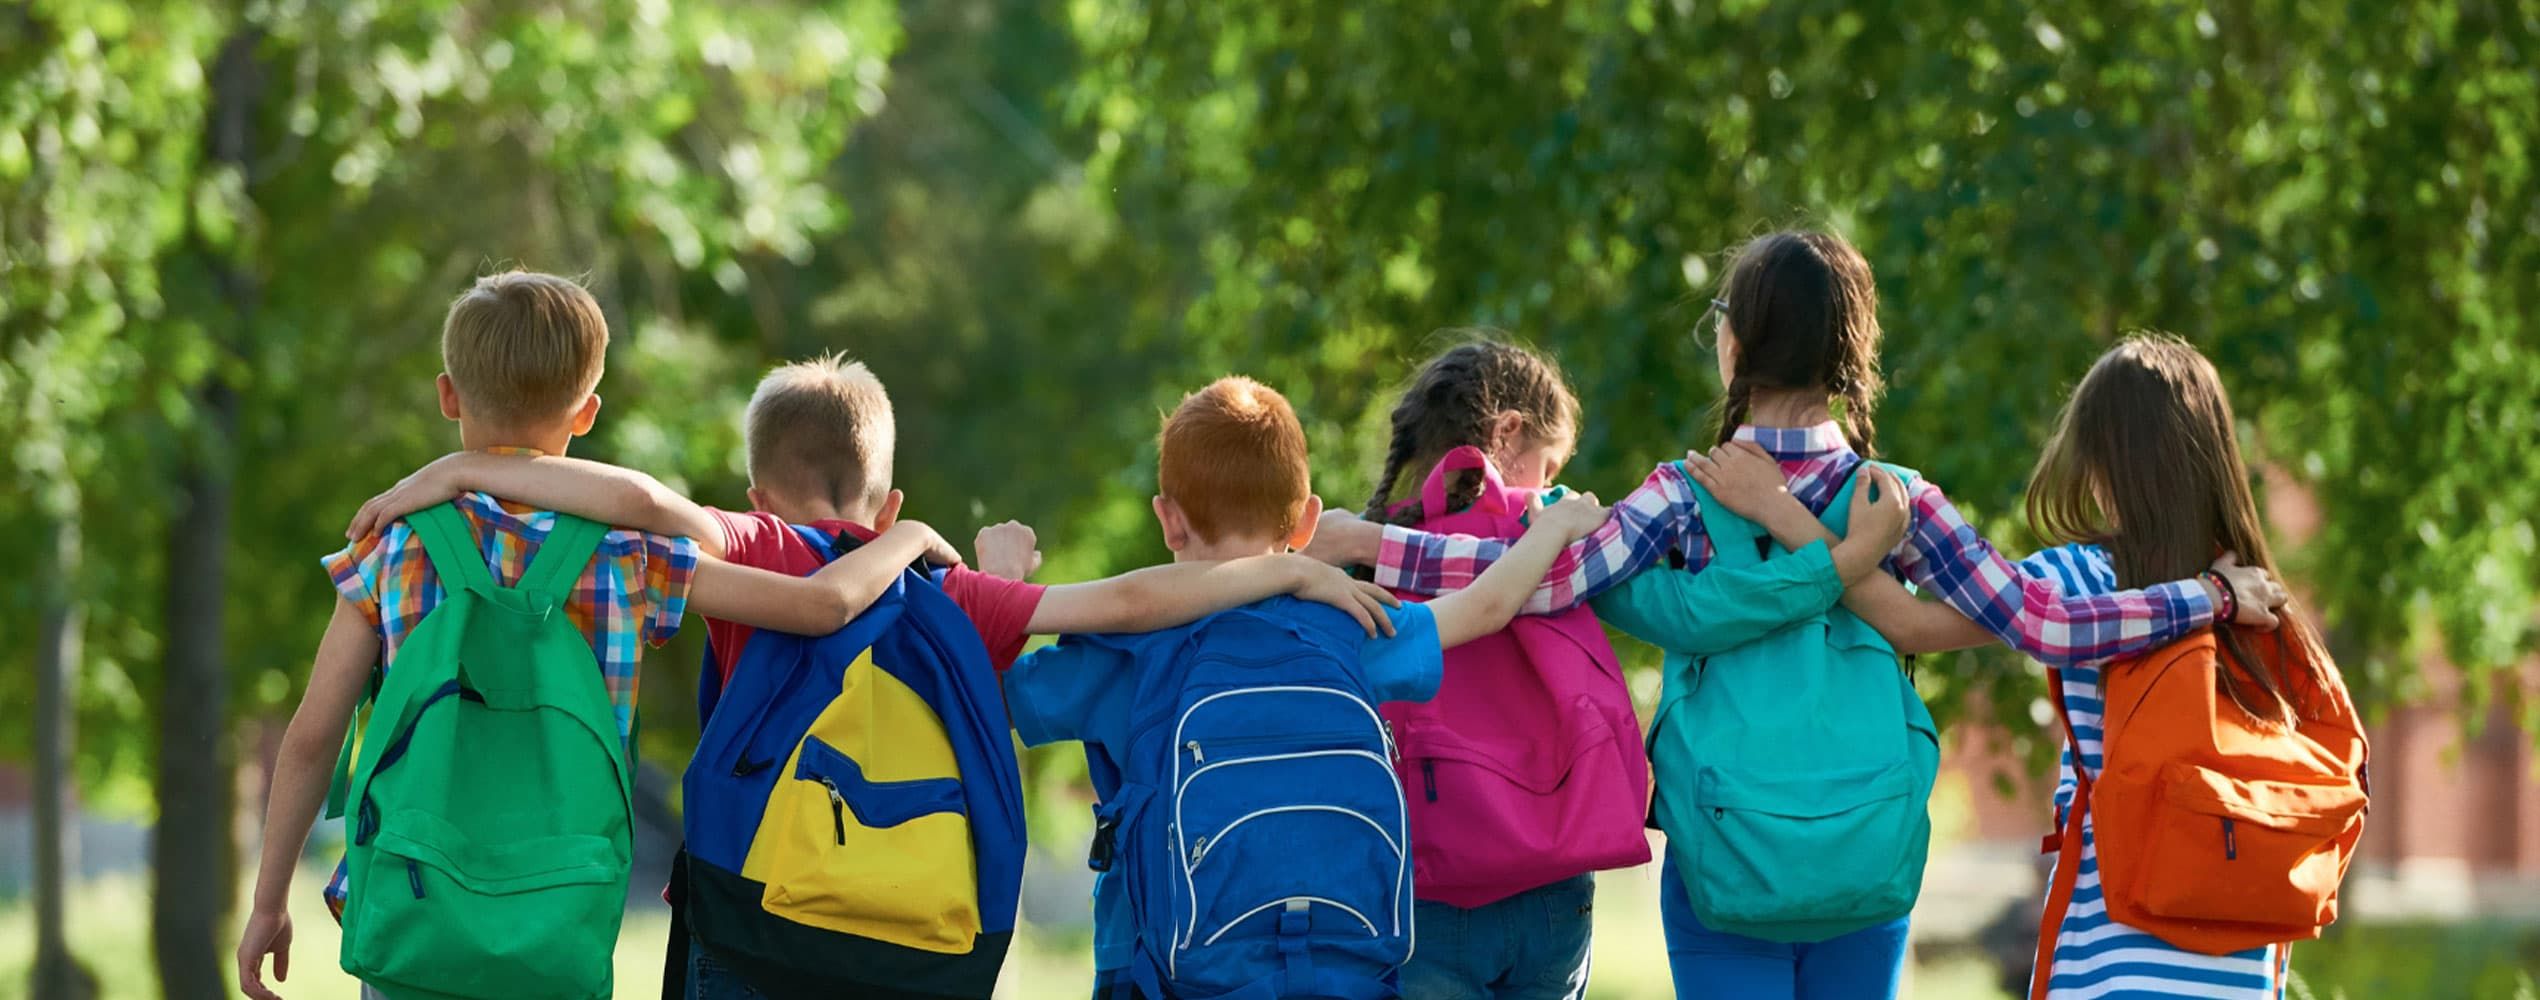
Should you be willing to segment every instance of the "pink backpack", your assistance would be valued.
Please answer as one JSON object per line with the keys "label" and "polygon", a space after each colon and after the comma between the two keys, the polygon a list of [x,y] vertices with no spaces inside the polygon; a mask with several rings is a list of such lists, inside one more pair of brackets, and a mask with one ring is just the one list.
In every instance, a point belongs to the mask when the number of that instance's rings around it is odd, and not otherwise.
{"label": "pink backpack", "polygon": [[[1649,802],[1649,766],[1629,692],[1602,625],[1585,605],[1555,616],[1520,616],[1504,630],[1446,652],[1442,687],[1431,702],[1386,704],[1381,710],[1396,733],[1414,852],[1416,897],[1466,908],[1476,907],[1582,873],[1644,864],[1652,858],[1644,830]],[[1483,453],[1467,445],[1447,454],[1426,479],[1421,498],[1420,530],[1512,540],[1523,534],[1526,501],[1534,491],[1507,487]],[[1484,476],[1480,496],[1463,512],[1445,513],[1448,475],[1473,468]]]}

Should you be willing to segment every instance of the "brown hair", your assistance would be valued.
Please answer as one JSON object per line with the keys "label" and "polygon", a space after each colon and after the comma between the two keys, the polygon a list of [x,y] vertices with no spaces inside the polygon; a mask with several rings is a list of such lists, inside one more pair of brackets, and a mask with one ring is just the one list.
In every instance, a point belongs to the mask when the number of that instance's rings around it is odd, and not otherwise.
{"label": "brown hair", "polygon": [[[1473,339],[1445,350],[1423,367],[1392,410],[1390,445],[1364,513],[1371,519],[1387,519],[1386,510],[1407,473],[1416,476],[1459,446],[1490,447],[1492,422],[1501,412],[1514,411],[1524,420],[1523,433],[1539,443],[1578,432],[1580,404],[1556,363],[1522,346],[1485,337],[1496,336],[1496,331],[1465,331]],[[1478,472],[1466,472],[1449,484],[1448,505],[1456,509],[1471,503],[1481,484]],[[1406,507],[1395,520],[1409,525],[1449,511],[1420,511],[1416,504]]]}
{"label": "brown hair", "polygon": [[609,336],[606,321],[595,298],[571,279],[544,273],[516,270],[483,277],[450,304],[441,338],[444,366],[467,412],[495,425],[512,428],[562,417],[578,408],[600,381]]}
{"label": "brown hair", "polygon": [[[2246,564],[2276,571],[2248,482],[2228,395],[2214,366],[2186,341],[2168,334],[2137,334],[2103,354],[2076,388],[2036,469],[2026,500],[2026,516],[2034,532],[2049,541],[2097,543],[2110,553],[2121,587],[2133,588],[2197,576],[2222,552],[2236,553]],[[2293,655],[2274,657],[2274,666],[2252,654],[2251,637],[2223,622],[2215,630],[2226,660],[2218,678],[2222,692],[2256,719],[2282,722],[2316,713],[2306,694],[2323,690],[2333,665],[2313,625],[2288,605],[2277,637]],[[2301,697],[2278,671],[2297,665],[2304,673]]]}
{"label": "brown hair", "polygon": [[754,486],[794,499],[825,502],[839,507],[880,502],[891,486],[895,445],[895,417],[883,384],[863,364],[832,353],[778,367],[761,379],[746,408],[744,429],[749,475]]}
{"label": "brown hair", "polygon": [[1876,455],[1873,413],[1883,386],[1878,366],[1880,328],[1877,317],[1877,292],[1869,265],[1856,248],[1837,236],[1820,232],[1786,231],[1759,237],[1741,249],[1725,280],[1726,323],[1738,346],[1734,370],[1722,402],[1717,439],[1726,443],[1748,416],[1753,394],[1760,389],[1824,389],[1840,404],[1835,412],[1854,448],[1865,455]]}
{"label": "brown hair", "polygon": [[1306,441],[1300,422],[1287,400],[1277,391],[1249,378],[1229,375],[1186,397],[1166,421],[1159,439],[1159,491],[1182,509],[1196,535],[1207,540],[1262,534],[1284,539],[1294,532],[1310,494]]}

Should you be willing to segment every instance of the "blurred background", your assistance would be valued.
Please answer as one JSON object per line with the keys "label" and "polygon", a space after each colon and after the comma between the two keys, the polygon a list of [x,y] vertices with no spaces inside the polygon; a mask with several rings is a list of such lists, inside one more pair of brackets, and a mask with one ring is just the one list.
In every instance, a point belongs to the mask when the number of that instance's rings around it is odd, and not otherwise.
{"label": "blurred background", "polygon": [[[331,601],[319,564],[360,501],[458,442],[432,403],[441,308],[478,273],[518,265],[584,276],[614,328],[601,422],[575,453],[643,468],[708,502],[743,507],[738,408],[766,365],[835,348],[869,362],[896,397],[909,511],[957,539],[1004,517],[1040,527],[1050,582],[1091,578],[1163,556],[1147,507],[1158,413],[1214,375],[1244,371],[1283,387],[1308,419],[1320,493],[1355,507],[1371,486],[1392,394],[1453,327],[1496,326],[1559,357],[1583,396],[1588,422],[1567,481],[1615,497],[1707,432],[1718,379],[1689,334],[1732,247],[1770,227],[1831,226],[1860,244],[1880,276],[1890,392],[1878,418],[1886,454],[1935,478],[2009,551],[2024,479],[2066,389],[2123,330],[2167,328],[2202,346],[2231,382],[2288,569],[2376,720],[2375,811],[2339,926],[2293,954],[2302,997],[2540,997],[2540,660],[2540,464],[2540,5],[2527,0],[2086,4],[1973,0],[1249,3],[554,0],[0,0],[0,583],[0,996],[223,997],[270,761]],[[2004,997],[2027,971],[2051,722],[2035,666],[1997,652],[1925,661],[1917,675],[1950,735],[1936,858],[1916,929],[1915,997]],[[1030,756],[1035,855],[1010,997],[1082,996],[1086,957],[1082,758],[1062,747]],[[650,859],[674,836],[702,628],[648,660],[642,691]],[[1603,878],[1594,997],[1657,997],[1667,989],[1649,872]],[[321,827],[298,889],[300,941],[288,996],[350,996],[316,892],[336,835]],[[653,993],[665,919],[643,873],[621,949],[621,996]],[[1625,642],[1646,705],[1656,657]]]}

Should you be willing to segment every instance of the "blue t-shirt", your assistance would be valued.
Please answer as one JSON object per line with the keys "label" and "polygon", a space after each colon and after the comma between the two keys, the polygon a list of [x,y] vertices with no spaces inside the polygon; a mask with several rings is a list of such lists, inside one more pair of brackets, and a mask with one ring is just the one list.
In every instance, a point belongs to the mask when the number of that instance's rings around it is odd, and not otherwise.
{"label": "blue t-shirt", "polygon": [[[1112,648],[1065,640],[1023,656],[1005,676],[1004,689],[1014,729],[1028,747],[1068,740],[1123,747],[1129,739],[1130,711],[1137,684],[1130,662]],[[1367,639],[1360,649],[1360,665],[1370,692],[1380,701],[1425,701],[1435,696],[1442,678],[1442,651],[1433,614],[1422,604],[1408,603],[1389,611],[1395,635]],[[1095,963],[1102,970],[1123,968],[1131,962],[1135,930],[1127,914],[1127,900],[1108,873],[1098,874],[1095,889]]]}

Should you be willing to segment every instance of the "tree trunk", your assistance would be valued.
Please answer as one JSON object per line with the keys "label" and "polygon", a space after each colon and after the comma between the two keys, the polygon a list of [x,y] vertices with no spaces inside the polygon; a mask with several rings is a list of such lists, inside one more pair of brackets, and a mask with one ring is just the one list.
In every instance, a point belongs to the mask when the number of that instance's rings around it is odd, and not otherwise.
{"label": "tree trunk", "polygon": [[[227,994],[223,941],[237,886],[233,829],[236,777],[231,768],[224,619],[226,550],[229,546],[238,398],[223,365],[216,365],[195,393],[196,424],[178,473],[178,507],[169,525],[164,570],[167,577],[157,799],[159,817],[154,836],[153,947],[164,995],[171,1000],[222,1000]],[[262,74],[257,62],[262,33],[251,24],[226,38],[212,68],[205,148],[213,169],[248,175]],[[198,227],[188,238],[228,308],[228,336],[215,338],[225,356],[254,325],[258,292],[252,275],[227,250],[209,245]]]}
{"label": "tree trunk", "polygon": [[225,996],[221,940],[234,898],[236,882],[232,832],[232,776],[227,728],[228,679],[223,647],[225,555],[230,532],[231,476],[230,441],[237,401],[227,386],[214,382],[197,400],[202,442],[186,459],[179,486],[182,505],[171,523],[165,563],[167,577],[157,799],[159,817],[154,836],[153,944],[164,993],[169,1000],[219,1000]]}
{"label": "tree trunk", "polygon": [[50,568],[37,583],[45,592],[36,654],[35,731],[33,791],[36,947],[31,996],[63,1000],[87,1000],[96,994],[96,980],[69,950],[65,935],[65,894],[78,862],[77,826],[71,810],[71,764],[75,743],[76,689],[80,665],[83,613],[77,594],[79,545],[76,504],[54,521],[54,551]]}

